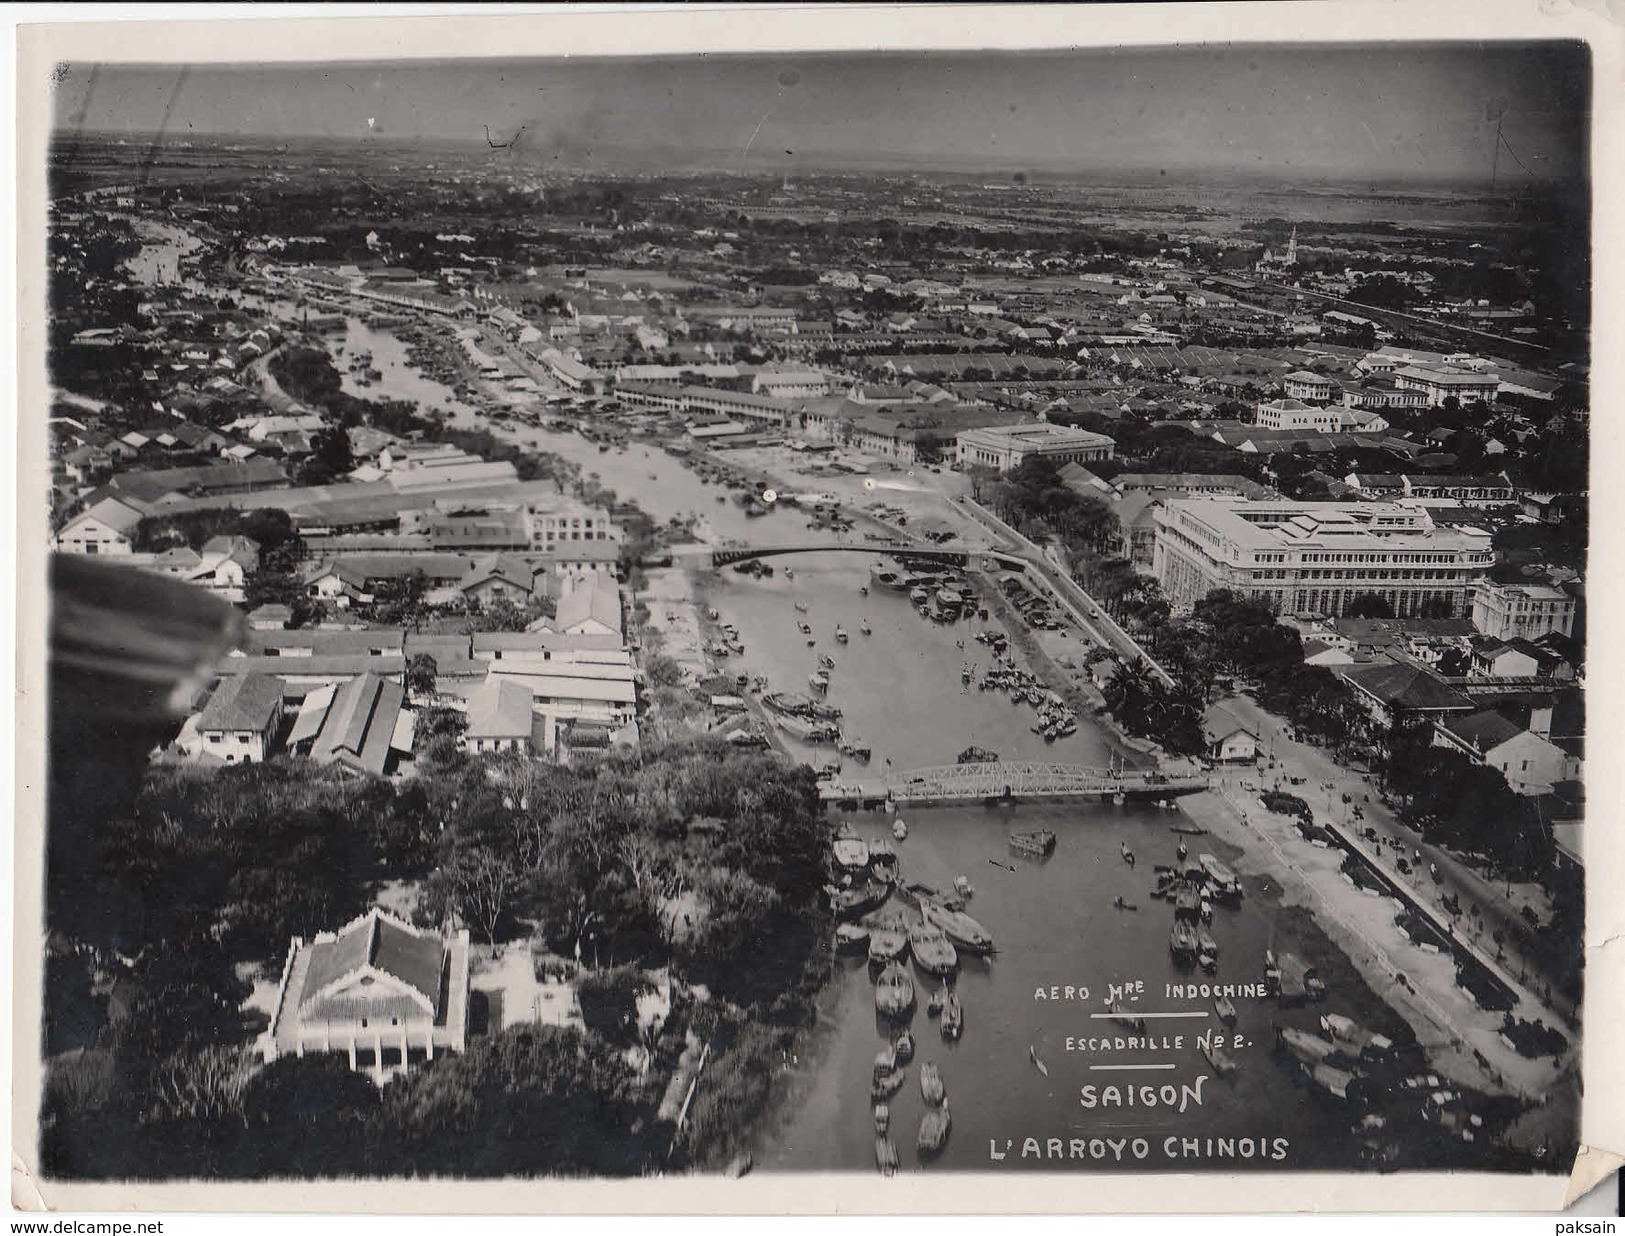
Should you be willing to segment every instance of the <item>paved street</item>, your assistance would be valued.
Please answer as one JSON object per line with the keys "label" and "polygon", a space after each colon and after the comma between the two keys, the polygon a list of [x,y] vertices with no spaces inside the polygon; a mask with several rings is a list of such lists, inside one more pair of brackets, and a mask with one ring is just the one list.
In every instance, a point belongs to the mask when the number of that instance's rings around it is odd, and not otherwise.
{"label": "paved street", "polygon": [[[1398,874],[1391,861],[1388,868],[1423,901],[1448,916],[1442,900],[1450,894],[1459,899],[1462,913],[1456,926],[1493,958],[1497,952],[1492,933],[1502,932],[1503,967],[1574,1029],[1574,1004],[1536,978],[1527,954],[1533,931],[1518,909],[1529,903],[1543,922],[1551,910],[1540,891],[1516,885],[1517,901],[1508,901],[1505,883],[1493,882],[1445,849],[1421,841],[1416,831],[1405,825],[1380,801],[1374,777],[1338,765],[1326,749],[1293,740],[1288,725],[1245,695],[1224,700],[1224,707],[1256,731],[1277,766],[1258,780],[1259,788],[1279,788],[1303,798],[1317,814],[1359,834],[1367,827],[1376,830],[1378,848],[1412,863],[1410,876]],[[1430,863],[1439,867],[1440,880],[1436,883],[1427,873]],[[1416,850],[1421,849],[1420,866],[1415,863]],[[1293,777],[1301,778],[1302,784],[1290,784]]]}

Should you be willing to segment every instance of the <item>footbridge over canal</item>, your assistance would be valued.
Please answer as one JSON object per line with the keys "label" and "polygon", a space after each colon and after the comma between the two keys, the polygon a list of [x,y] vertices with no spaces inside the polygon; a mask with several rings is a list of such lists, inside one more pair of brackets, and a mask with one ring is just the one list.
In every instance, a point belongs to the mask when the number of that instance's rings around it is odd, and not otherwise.
{"label": "footbridge over canal", "polygon": [[1080,798],[1114,802],[1135,799],[1167,799],[1208,790],[1211,778],[1203,771],[1116,770],[1043,762],[999,761],[924,768],[868,779],[827,783],[820,788],[825,803],[873,807],[887,803],[916,805],[971,801]]}

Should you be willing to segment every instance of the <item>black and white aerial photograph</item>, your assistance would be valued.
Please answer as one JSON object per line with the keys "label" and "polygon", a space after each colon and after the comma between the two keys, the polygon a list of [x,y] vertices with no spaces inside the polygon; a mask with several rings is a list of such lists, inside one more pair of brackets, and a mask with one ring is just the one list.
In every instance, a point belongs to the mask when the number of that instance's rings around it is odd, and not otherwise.
{"label": "black and white aerial photograph", "polygon": [[18,933],[41,973],[35,1154],[40,1183],[539,1180],[837,1173],[883,1205],[890,1177],[1193,1176],[1457,1172],[1567,1180],[1582,1144],[1594,50],[1584,39],[1220,41],[1035,48],[532,55],[494,38],[480,55],[270,59],[58,61],[45,99],[40,366],[32,545],[42,617],[42,926]]}

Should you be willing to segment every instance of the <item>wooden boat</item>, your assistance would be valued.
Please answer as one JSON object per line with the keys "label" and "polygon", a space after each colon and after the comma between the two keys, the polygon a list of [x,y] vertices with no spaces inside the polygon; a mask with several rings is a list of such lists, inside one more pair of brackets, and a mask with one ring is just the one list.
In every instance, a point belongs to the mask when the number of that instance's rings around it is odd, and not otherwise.
{"label": "wooden boat", "polygon": [[876,1104],[873,1110],[874,1125],[877,1136],[884,1135],[889,1131],[890,1121],[890,1109],[887,1103]]}
{"label": "wooden boat", "polygon": [[1170,951],[1176,958],[1188,960],[1194,955],[1197,945],[1194,929],[1185,920],[1176,920],[1170,934]]}
{"label": "wooden boat", "polygon": [[1349,1018],[1338,1014],[1324,1014],[1319,1019],[1321,1026],[1333,1040],[1350,1045],[1363,1053],[1383,1053],[1391,1050],[1394,1045],[1392,1040],[1366,1028]]}
{"label": "wooden boat", "polygon": [[878,867],[895,864],[897,860],[896,851],[891,840],[884,838],[876,838],[868,842],[870,864]]}
{"label": "wooden boat", "polygon": [[1196,937],[1199,950],[1217,957],[1219,952],[1219,948],[1217,942],[1205,926],[1199,924],[1196,928]]}
{"label": "wooden boat", "polygon": [[1349,1084],[1355,1080],[1355,1074],[1326,1064],[1307,1066],[1305,1071],[1314,1085],[1337,1098],[1347,1100]]}
{"label": "wooden boat", "polygon": [[915,1042],[910,1031],[905,1029],[894,1042],[892,1046],[892,1053],[897,1064],[902,1065],[909,1063],[913,1059],[915,1052]]}
{"label": "wooden boat", "polygon": [[921,1154],[934,1154],[939,1152],[946,1143],[949,1134],[951,1122],[948,1109],[944,1106],[930,1110],[922,1116],[917,1137],[917,1147]]}
{"label": "wooden boat", "polygon": [[905,932],[891,928],[879,927],[870,930],[868,948],[870,962],[879,965],[885,965],[898,960],[907,952],[910,944],[909,937]]}
{"label": "wooden boat", "polygon": [[762,702],[769,711],[782,716],[810,717],[816,719],[838,719],[819,716],[815,706],[816,702],[809,697],[790,692],[775,692],[764,695]]}
{"label": "wooden boat", "polygon": [[909,586],[907,580],[900,574],[877,565],[871,568],[870,578],[872,582],[884,588],[896,591],[905,591]]}
{"label": "wooden boat", "polygon": [[1009,834],[1009,845],[1018,852],[1037,857],[1047,857],[1055,851],[1057,836],[1052,830],[1043,829],[1030,832],[1014,833]]}
{"label": "wooden boat", "polygon": [[838,837],[833,843],[834,858],[841,866],[854,869],[860,869],[868,865],[870,860],[869,846],[864,841],[855,837]]}
{"label": "wooden boat", "polygon": [[1291,1027],[1277,1027],[1277,1042],[1292,1056],[1306,1065],[1311,1066],[1322,1063],[1339,1054],[1339,1048],[1334,1042]]}
{"label": "wooden boat", "polygon": [[1203,950],[1199,950],[1197,956],[1197,963],[1204,973],[1211,975],[1216,973],[1218,966],[1216,954]]}
{"label": "wooden boat", "polygon": [[949,994],[944,986],[931,993],[928,999],[926,1009],[928,1017],[937,1017],[943,1012]]}
{"label": "wooden boat", "polygon": [[945,976],[953,972],[958,966],[958,957],[955,948],[944,933],[925,924],[921,924],[910,931],[908,941],[915,964],[928,974],[935,976]]}
{"label": "wooden boat", "polygon": [[916,997],[915,985],[905,970],[897,962],[892,962],[885,969],[878,980],[875,997],[877,1011],[888,1018],[899,1019],[905,1018],[913,1009]]}
{"label": "wooden boat", "polygon": [[878,1051],[874,1060],[872,1077],[877,1079],[888,1076],[897,1070],[899,1062],[897,1061],[894,1048],[888,1046]]}
{"label": "wooden boat", "polygon": [[1186,919],[1195,919],[1199,917],[1200,905],[1200,899],[1196,889],[1187,883],[1182,883],[1177,888],[1175,895],[1176,915]]}
{"label": "wooden boat", "polygon": [[900,818],[893,822],[892,830],[894,838],[899,841],[906,839],[908,833],[907,824]]}
{"label": "wooden boat", "polygon": [[946,1091],[936,1064],[924,1064],[919,1072],[919,1084],[922,1097],[926,1103],[932,1106],[939,1106],[946,1101]]}
{"label": "wooden boat", "polygon": [[927,923],[940,929],[957,948],[980,954],[987,954],[994,951],[993,937],[982,925],[962,911],[950,910],[940,903],[927,901],[922,903],[921,910]]}
{"label": "wooden boat", "polygon": [[807,613],[809,607],[805,602],[798,601],[793,604],[795,609],[798,613]]}
{"label": "wooden boat", "polygon": [[899,1154],[893,1141],[882,1133],[875,1138],[875,1148],[877,1167],[882,1175],[889,1177],[895,1174],[899,1164]]}
{"label": "wooden boat", "polygon": [[1239,897],[1241,893],[1240,881],[1230,869],[1213,855],[1209,853],[1203,853],[1198,856],[1198,860],[1215,892],[1227,897]]}
{"label": "wooden boat", "polygon": [[[834,890],[831,895],[831,908],[838,919],[855,919],[883,905],[890,893],[892,886],[888,881],[870,880],[850,888]],[[871,933],[871,949],[873,946],[873,934]]]}
{"label": "wooden boat", "polygon": [[1220,1077],[1226,1077],[1237,1069],[1236,1061],[1217,1043],[1215,1035],[1203,1035],[1198,1038],[1199,1050]]}
{"label": "wooden boat", "polygon": [[[1283,952],[1276,966],[1276,984],[1279,995],[1287,1001],[1318,1000],[1325,996],[1325,987],[1313,968],[1302,961],[1293,954]],[[1265,979],[1271,978],[1267,969]]]}
{"label": "wooden boat", "polygon": [[978,746],[972,745],[959,752],[956,762],[960,765],[978,763],[998,763],[1000,758],[997,753]]}
{"label": "wooden boat", "polygon": [[967,876],[961,874],[955,877],[953,884],[956,894],[962,899],[968,899],[974,895],[974,887]]}
{"label": "wooden boat", "polygon": [[1035,1066],[1043,1076],[1047,1077],[1049,1073],[1047,1066],[1036,1051],[1036,1047],[1030,1045],[1029,1051],[1031,1059]]}
{"label": "wooden boat", "polygon": [[834,632],[834,636],[838,643],[842,644],[846,644],[849,639],[848,633],[839,625],[837,625]]}
{"label": "wooden boat", "polygon": [[956,993],[949,992],[941,1015],[940,1032],[944,1040],[958,1040],[963,1033],[964,1017],[963,1006]]}
{"label": "wooden boat", "polygon": [[1108,1020],[1124,1025],[1138,1032],[1144,1032],[1147,1023],[1143,1017],[1125,1010],[1120,1003],[1113,999],[1108,999],[1105,1004],[1106,1011],[1109,1015]]}
{"label": "wooden boat", "polygon": [[1237,1012],[1234,1004],[1228,996],[1221,995],[1215,999],[1214,1004],[1215,1012],[1222,1022],[1229,1026],[1234,1026],[1237,1019]]}
{"label": "wooden boat", "polygon": [[814,745],[829,745],[839,743],[839,729],[833,722],[809,720],[803,717],[783,715],[774,717],[774,722],[779,729],[799,740]]}
{"label": "wooden boat", "polygon": [[923,907],[927,901],[939,899],[942,894],[933,886],[916,881],[910,881],[900,886],[898,891],[903,900],[917,907]]}
{"label": "wooden boat", "polygon": [[873,1080],[871,1088],[871,1100],[878,1103],[893,1097],[902,1088],[906,1080],[906,1070],[898,1069],[883,1077],[878,1077]]}
{"label": "wooden boat", "polygon": [[1120,844],[1120,854],[1124,862],[1131,866],[1135,865],[1135,856],[1132,850],[1127,846],[1125,841]]}
{"label": "wooden boat", "polygon": [[836,927],[835,939],[837,950],[843,952],[862,952],[867,950],[871,933],[863,926],[853,923],[843,923]]}
{"label": "wooden boat", "polygon": [[861,633],[866,636],[872,635],[872,627],[868,620],[864,619],[860,624],[859,628]]}

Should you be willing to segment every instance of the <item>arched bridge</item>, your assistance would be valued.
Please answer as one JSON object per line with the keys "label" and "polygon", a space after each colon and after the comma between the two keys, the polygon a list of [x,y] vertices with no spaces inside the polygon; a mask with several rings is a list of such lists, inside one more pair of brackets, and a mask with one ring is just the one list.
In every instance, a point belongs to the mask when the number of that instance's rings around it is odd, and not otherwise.
{"label": "arched bridge", "polygon": [[979,552],[962,548],[948,549],[936,546],[918,546],[893,543],[846,543],[815,542],[783,545],[745,546],[721,546],[702,551],[696,558],[708,558],[712,565],[721,568],[752,559],[810,553],[831,552],[861,553],[871,556],[899,556],[940,561],[958,567],[963,567]]}
{"label": "arched bridge", "polygon": [[1210,777],[1201,771],[1118,770],[1033,761],[1004,761],[923,768],[868,780],[826,784],[821,791],[825,801],[871,803],[881,802],[910,803],[1029,798],[1165,799],[1207,790]]}

